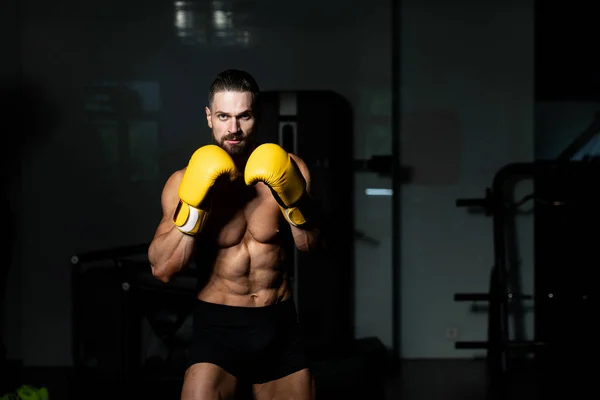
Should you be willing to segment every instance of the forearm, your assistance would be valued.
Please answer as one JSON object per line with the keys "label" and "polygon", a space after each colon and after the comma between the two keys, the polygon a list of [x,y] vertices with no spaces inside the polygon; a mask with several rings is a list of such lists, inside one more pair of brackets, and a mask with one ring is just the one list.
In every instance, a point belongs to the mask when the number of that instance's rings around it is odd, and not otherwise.
{"label": "forearm", "polygon": [[188,265],[191,260],[193,253],[195,241],[194,237],[182,233],[173,226],[165,232],[156,236],[150,245],[148,254],[153,274],[156,278],[164,282],[168,282],[172,276]]}
{"label": "forearm", "polygon": [[298,207],[306,221],[306,223],[299,225],[290,224],[293,237],[297,248],[302,251],[308,251],[313,250],[321,246],[322,220],[322,211],[319,203],[307,194],[306,193]]}
{"label": "forearm", "polygon": [[299,251],[309,251],[314,250],[320,247],[322,243],[321,238],[321,228],[313,228],[309,230],[301,228],[291,225],[291,229],[294,242]]}

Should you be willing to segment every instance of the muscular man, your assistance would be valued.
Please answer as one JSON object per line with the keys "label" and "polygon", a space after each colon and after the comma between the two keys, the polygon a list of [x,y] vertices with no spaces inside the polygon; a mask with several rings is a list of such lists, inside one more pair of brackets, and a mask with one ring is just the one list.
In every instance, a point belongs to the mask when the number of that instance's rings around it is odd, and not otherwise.
{"label": "muscular man", "polygon": [[283,243],[290,233],[296,248],[305,252],[318,245],[319,227],[314,202],[310,196],[310,175],[306,165],[298,156],[288,153],[276,144],[258,144],[255,137],[257,119],[256,102],[259,92],[256,82],[247,72],[230,70],[220,73],[211,86],[206,116],[215,144],[201,147],[192,156],[187,167],[174,173],[165,184],[162,194],[163,216],[149,249],[149,258],[154,276],[165,282],[189,263],[194,255],[199,273],[207,272],[207,279],[200,285],[194,317],[194,336],[191,353],[191,365],[186,372],[182,392],[182,400],[208,400],[234,397],[238,382],[251,382],[257,399],[312,399],[314,395],[312,379],[308,367],[289,282]]}

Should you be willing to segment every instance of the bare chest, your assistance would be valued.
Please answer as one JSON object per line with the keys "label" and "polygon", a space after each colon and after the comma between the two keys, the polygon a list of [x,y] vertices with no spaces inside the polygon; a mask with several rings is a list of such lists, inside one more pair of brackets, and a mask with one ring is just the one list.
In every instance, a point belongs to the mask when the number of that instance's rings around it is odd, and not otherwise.
{"label": "bare chest", "polygon": [[242,181],[232,183],[225,183],[214,188],[212,195],[212,206],[210,216],[204,232],[206,239],[221,248],[232,247],[246,241],[254,241],[267,244],[271,243],[275,244],[279,240],[280,232],[281,215],[280,210],[268,187],[261,183],[249,188]]}

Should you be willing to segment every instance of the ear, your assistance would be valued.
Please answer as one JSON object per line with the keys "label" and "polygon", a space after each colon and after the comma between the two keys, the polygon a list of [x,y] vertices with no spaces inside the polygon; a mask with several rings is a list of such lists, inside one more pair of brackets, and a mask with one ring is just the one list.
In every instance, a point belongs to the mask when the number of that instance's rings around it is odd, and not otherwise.
{"label": "ear", "polygon": [[206,116],[208,125],[208,126],[211,130],[213,128],[212,123],[212,118],[211,112],[209,107],[205,107]]}

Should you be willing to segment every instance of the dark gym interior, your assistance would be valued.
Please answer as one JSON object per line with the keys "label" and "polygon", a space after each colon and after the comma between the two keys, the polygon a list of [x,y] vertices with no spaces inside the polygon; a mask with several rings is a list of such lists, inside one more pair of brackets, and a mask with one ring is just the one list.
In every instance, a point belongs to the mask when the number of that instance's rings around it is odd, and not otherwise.
{"label": "dark gym interior", "polygon": [[[212,141],[204,113],[208,86],[218,72],[232,68],[251,71],[265,95],[261,140],[276,143],[304,158],[312,172],[314,196],[321,202],[330,235],[326,252],[294,253],[292,278],[298,317],[305,327],[317,399],[536,399],[558,394],[579,398],[594,390],[591,364],[595,359],[597,280],[593,280],[600,219],[600,145],[600,72],[594,59],[596,28],[590,2],[506,1],[376,0],[372,1],[182,0],[78,1],[6,0],[0,14],[2,120],[4,125],[2,195],[4,236],[0,272],[0,399],[53,400],[124,398],[179,399],[188,355],[197,275],[193,265],[166,284],[152,277],[147,252],[161,215],[160,195],[169,174],[185,166],[193,150]],[[292,98],[294,111],[281,111]]]}

